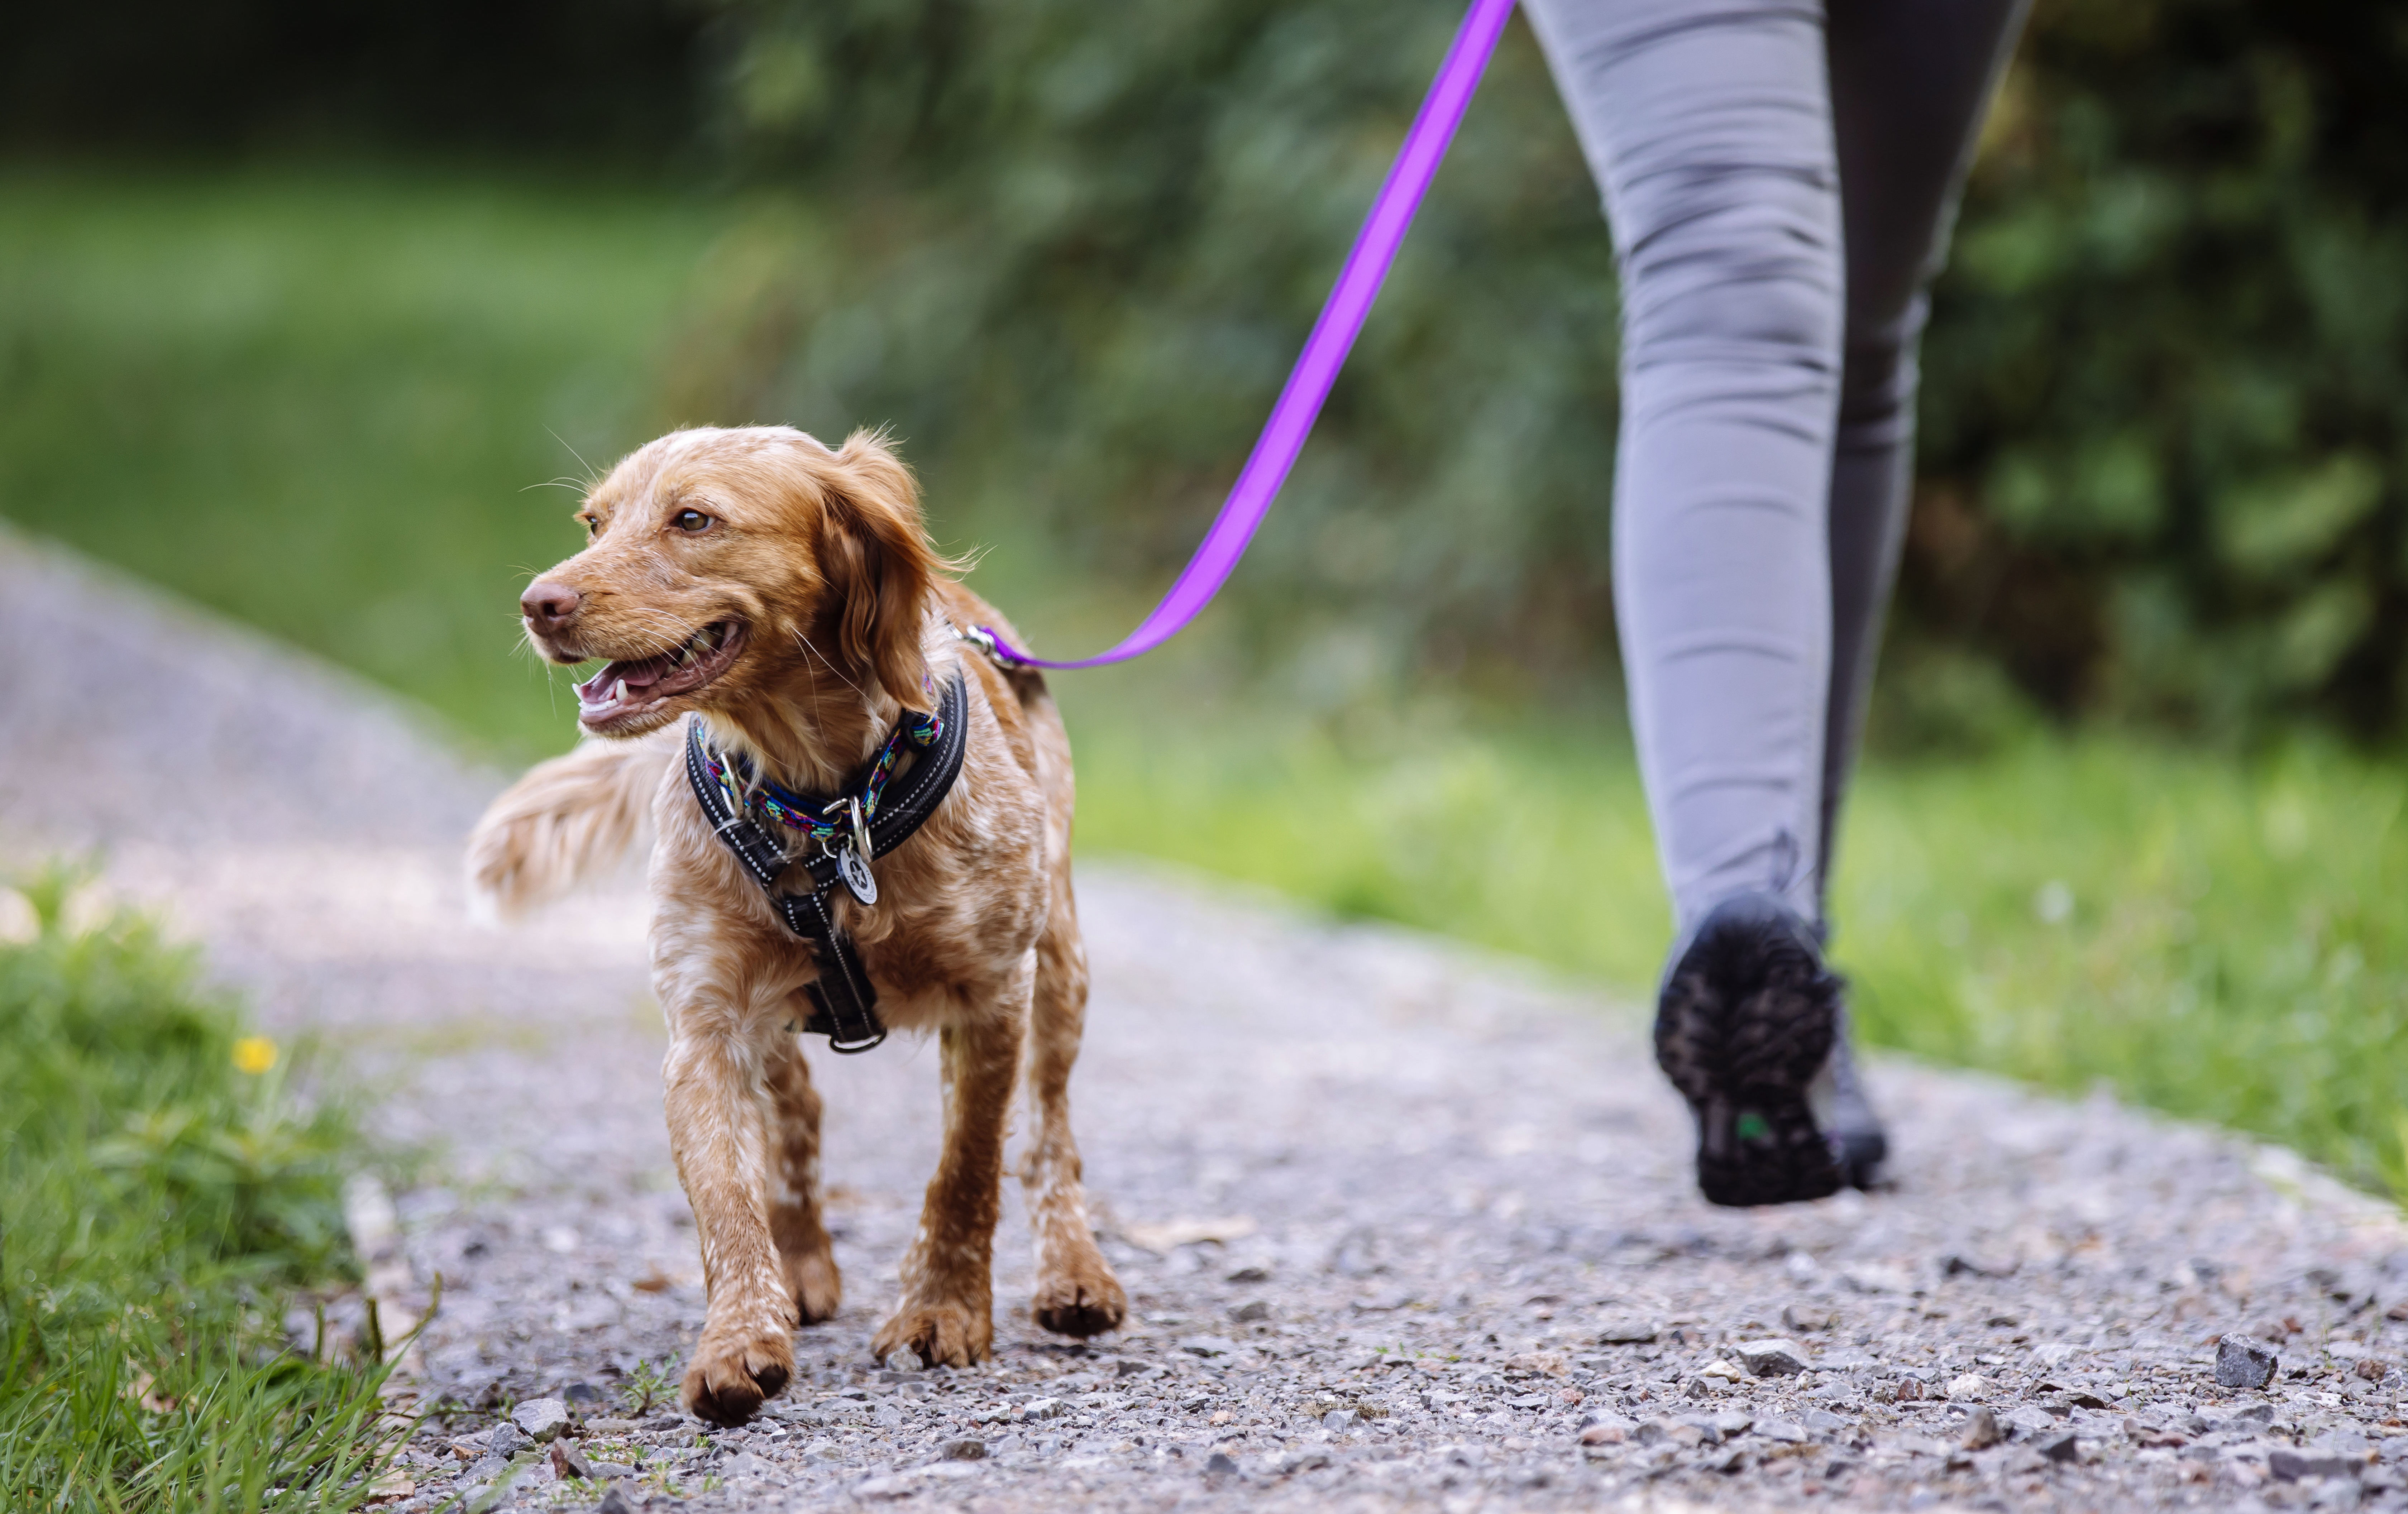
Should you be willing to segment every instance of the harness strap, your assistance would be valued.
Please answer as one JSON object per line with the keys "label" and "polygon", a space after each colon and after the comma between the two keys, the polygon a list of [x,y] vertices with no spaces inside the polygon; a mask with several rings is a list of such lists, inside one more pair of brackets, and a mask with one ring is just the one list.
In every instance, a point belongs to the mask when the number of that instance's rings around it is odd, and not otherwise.
{"label": "harness strap", "polygon": [[[850,937],[836,923],[832,895],[839,876],[838,857],[824,850],[808,858],[792,857],[779,839],[737,804],[713,770],[718,765],[743,772],[738,758],[711,754],[699,718],[690,721],[685,759],[689,784],[707,821],[747,875],[765,890],[788,930],[810,944],[820,967],[819,977],[805,987],[815,1009],[802,1030],[829,1037],[830,1050],[847,1054],[868,1050],[882,1042],[887,1033],[876,1010],[877,993]],[[871,856],[886,855],[913,835],[934,812],[958,778],[966,753],[968,704],[963,679],[957,672],[939,701],[940,733],[904,777],[885,789],[868,829]],[[812,884],[808,893],[781,892],[779,878],[799,861]],[[859,796],[876,778],[874,769],[847,786],[846,796]]]}

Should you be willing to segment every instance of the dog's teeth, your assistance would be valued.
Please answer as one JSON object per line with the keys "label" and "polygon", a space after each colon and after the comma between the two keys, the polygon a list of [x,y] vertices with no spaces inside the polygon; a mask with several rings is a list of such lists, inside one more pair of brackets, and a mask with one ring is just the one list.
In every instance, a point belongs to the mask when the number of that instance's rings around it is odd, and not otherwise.
{"label": "dog's teeth", "polygon": [[609,697],[609,703],[615,704],[624,703],[626,685],[624,678],[615,679]]}

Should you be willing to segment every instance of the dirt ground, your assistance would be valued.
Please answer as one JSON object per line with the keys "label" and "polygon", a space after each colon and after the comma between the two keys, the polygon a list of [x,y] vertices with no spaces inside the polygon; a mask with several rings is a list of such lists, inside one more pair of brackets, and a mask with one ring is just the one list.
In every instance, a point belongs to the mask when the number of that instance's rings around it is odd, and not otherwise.
{"label": "dirt ground", "polygon": [[[704,1313],[692,1221],[670,1172],[657,1093],[664,1035],[647,988],[635,879],[505,931],[469,925],[456,878],[458,839],[500,778],[449,756],[408,712],[340,674],[51,552],[0,537],[0,863],[72,850],[100,858],[108,893],[164,911],[283,1036],[323,1036],[398,1156],[387,1178],[397,1239],[373,1276],[388,1308],[422,1308],[439,1275],[443,1297],[407,1375],[408,1403],[431,1411],[389,1504],[397,1510],[592,1507],[597,1497],[506,1419],[564,1400],[569,1448],[636,1508],[802,1510],[865,1503],[939,1509],[1759,1507],[2243,1508],[2408,1503],[2397,1365],[2407,1339],[2408,1236],[2394,1209],[2342,1188],[2284,1153],[2097,1100],[2067,1104],[1982,1077],[1875,1058],[1871,1079],[1899,1150],[1894,1188],[1765,1213],[1713,1210],[1690,1190],[1685,1114],[1651,1066],[1641,1010],[1517,964],[1397,930],[1327,922],[1230,889],[1125,863],[1080,871],[1096,990],[1074,1102],[1103,1244],[1133,1297],[1129,1328],[1082,1347],[1047,1337],[1025,1317],[1030,1271],[1015,1193],[998,1250],[996,1354],[971,1371],[882,1369],[867,1353],[935,1152],[933,1049],[897,1041],[865,1058],[812,1058],[829,1106],[826,1168],[848,1300],[838,1318],[800,1334],[796,1384],[751,1428],[709,1431],[646,1389],[674,1372]],[[2217,1338],[2245,1332],[2280,1353],[2263,1391],[2216,1386]],[[380,1194],[361,1188],[360,1218],[373,1244]]]}

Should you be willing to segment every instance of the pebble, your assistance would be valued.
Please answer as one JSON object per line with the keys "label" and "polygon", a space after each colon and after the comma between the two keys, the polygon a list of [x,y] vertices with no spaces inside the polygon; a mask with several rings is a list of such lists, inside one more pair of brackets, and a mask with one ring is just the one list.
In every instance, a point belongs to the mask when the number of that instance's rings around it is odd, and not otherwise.
{"label": "pebble", "polygon": [[548,1397],[521,1402],[511,1411],[511,1422],[536,1444],[548,1443],[557,1438],[569,1423],[569,1413],[564,1399]]}
{"label": "pebble", "polygon": [[2272,1378],[2277,1368],[2278,1356],[2273,1349],[2247,1336],[2226,1335],[2218,1343],[2214,1367],[2214,1379],[2218,1386],[2232,1389],[2255,1390],[2264,1388]]}
{"label": "pebble", "polygon": [[988,1447],[984,1441],[973,1437],[948,1441],[942,1448],[941,1454],[947,1460],[966,1462],[982,1460],[988,1455]]}
{"label": "pebble", "polygon": [[2081,1460],[2077,1435],[2071,1429],[2053,1433],[2037,1441],[2035,1448],[2047,1461],[2063,1464],[2073,1464]]}
{"label": "pebble", "polygon": [[1952,1402],[1979,1402],[1990,1396],[1995,1389],[1991,1381],[1978,1374],[1967,1373],[1955,1378],[1948,1385],[1947,1397]]}
{"label": "pebble", "polygon": [[2000,1443],[2003,1435],[1994,1410],[1987,1407],[1978,1407],[1969,1415],[1959,1442],[1965,1449],[1974,1450],[1984,1450]]}
{"label": "pebble", "polygon": [[1741,1362],[1751,1375],[1757,1377],[1793,1376],[1806,1371],[1808,1364],[1803,1352],[1793,1341],[1780,1338],[1743,1343],[1735,1348]]}

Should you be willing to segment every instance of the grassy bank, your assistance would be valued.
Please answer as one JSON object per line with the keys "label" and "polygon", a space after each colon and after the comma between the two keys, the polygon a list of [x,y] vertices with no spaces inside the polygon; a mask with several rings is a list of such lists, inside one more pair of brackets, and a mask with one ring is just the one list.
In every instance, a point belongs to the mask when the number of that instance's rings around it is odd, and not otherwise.
{"label": "grassy bank", "polygon": [[357,1144],[340,1113],[300,1106],[284,1084],[290,1059],[245,1029],[236,1011],[195,990],[188,955],[163,947],[138,921],[121,919],[79,934],[62,924],[63,879],[27,887],[38,923],[30,939],[0,946],[0,1507],[73,1511],[351,1508],[363,1501],[375,1466],[379,1370],[296,1358],[283,1335],[284,1302],[297,1284],[332,1278],[345,1264],[339,1183]]}
{"label": "grassy bank", "polygon": [[[1864,776],[1846,826],[1834,900],[1837,964],[1853,978],[1858,1021],[1872,1041],[2079,1093],[2103,1080],[2128,1098],[2288,1142],[2361,1181],[2408,1194],[2408,923],[2397,903],[2408,891],[2408,776],[2397,766],[2308,745],[2245,762],[2107,736],[2029,741],[1980,758],[1924,766],[1875,763]],[[1358,750],[1323,732],[1272,737],[1208,720],[1179,726],[1086,721],[1081,767],[1082,844],[1162,856],[1266,884],[1333,909],[1449,931],[1645,993],[1670,931],[1634,763],[1616,734],[1491,724],[1384,731]]]}
{"label": "grassy bank", "polygon": [[[466,736],[508,755],[558,750],[571,734],[540,673],[514,653],[509,601],[523,571],[574,549],[561,493],[528,487],[579,467],[551,430],[597,463],[661,425],[653,364],[689,301],[718,213],[661,193],[289,172],[194,181],[14,175],[0,188],[0,512],[344,662],[432,705]],[[2108,736],[2014,738],[1985,755],[1938,764],[1874,764],[1848,821],[1838,895],[1840,962],[1855,975],[1861,1021],[1875,1040],[2078,1091],[2103,1078],[2133,1098],[2288,1140],[2362,1180],[2408,1187],[2401,1140],[2408,1098],[2408,926],[2395,902],[2408,875],[2398,767],[2311,746],[2244,760]],[[1083,849],[1150,853],[1268,885],[1321,907],[1445,929],[1638,991],[1652,979],[1668,928],[1627,741],[1612,722],[1527,713],[1292,717],[1293,697],[1216,684],[1209,650],[1183,646],[1140,666],[1061,680],[1082,754]],[[1101,645],[1121,615],[1083,587],[989,580],[980,584],[1059,646]],[[1028,542],[1003,540],[996,564],[1030,564]]]}

